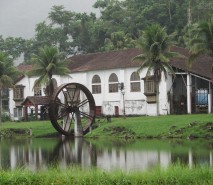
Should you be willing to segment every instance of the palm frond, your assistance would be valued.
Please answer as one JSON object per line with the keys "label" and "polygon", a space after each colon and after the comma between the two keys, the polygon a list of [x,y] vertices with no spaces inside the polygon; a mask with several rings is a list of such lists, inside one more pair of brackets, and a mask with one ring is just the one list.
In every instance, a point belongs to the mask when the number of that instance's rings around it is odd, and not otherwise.
{"label": "palm frond", "polygon": [[39,76],[44,73],[45,73],[45,69],[41,68],[34,68],[31,70],[26,72],[26,75],[31,76]]}
{"label": "palm frond", "polygon": [[159,25],[153,24],[144,31],[141,38],[140,37],[140,42],[143,53],[139,55],[134,57],[133,60],[139,60],[144,61],[138,69],[139,73],[142,69],[147,68],[147,71],[146,76],[152,73],[153,71],[154,75],[158,75],[159,80],[162,72],[166,75],[164,76],[167,77],[167,72],[169,71],[173,72],[172,68],[169,63],[170,59],[174,57],[180,57],[180,54],[173,52],[170,51],[170,47],[176,42],[173,41],[174,35],[175,34],[169,35],[166,32],[166,28],[163,27],[163,28]]}
{"label": "palm frond", "polygon": [[13,87],[13,81],[11,77],[6,75],[2,75],[0,79],[0,85],[1,83],[0,88],[0,89],[4,88],[8,88]]}
{"label": "palm frond", "polygon": [[197,57],[198,59],[198,57],[203,55],[203,52],[201,51],[194,53],[189,56],[188,61],[188,67],[190,68],[195,60]]}
{"label": "palm frond", "polygon": [[53,75],[69,75],[70,71],[67,67],[67,61],[63,58],[64,56],[64,54],[59,52],[56,47],[50,47],[46,46],[42,48],[40,48],[39,53],[38,55],[34,55],[32,56],[32,60],[34,63],[33,69],[27,73],[29,74],[28,75],[38,76],[40,77],[36,80],[35,84],[45,84],[47,85],[50,81]]}
{"label": "palm frond", "polygon": [[47,74],[40,76],[39,78],[35,80],[33,87],[33,89],[38,86],[47,85],[49,82],[49,78]]}
{"label": "palm frond", "polygon": [[14,66],[12,61],[5,53],[0,51],[0,87],[1,89],[4,88],[12,87],[13,85],[13,80],[20,74]]}
{"label": "palm frond", "polygon": [[213,20],[211,17],[211,19],[198,23],[194,32],[196,36],[193,36],[189,42],[188,41],[191,54],[188,60],[188,64],[191,68],[191,64],[192,65],[194,60],[198,57],[206,54],[212,57],[213,51]]}
{"label": "palm frond", "polygon": [[146,59],[146,56],[143,54],[141,54],[136,56],[131,60],[134,61],[142,61]]}

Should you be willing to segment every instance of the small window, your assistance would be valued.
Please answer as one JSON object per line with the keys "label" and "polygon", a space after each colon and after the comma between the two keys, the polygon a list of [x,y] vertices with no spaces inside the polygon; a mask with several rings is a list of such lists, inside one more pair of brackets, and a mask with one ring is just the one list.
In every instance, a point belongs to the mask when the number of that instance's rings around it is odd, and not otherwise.
{"label": "small window", "polygon": [[3,89],[2,92],[2,99],[8,99],[9,95],[9,89]]}
{"label": "small window", "polygon": [[144,94],[148,94],[146,95],[152,94],[156,94],[156,85],[154,80],[155,79],[151,77],[149,78],[144,78]]}
{"label": "small window", "polygon": [[34,87],[34,96],[42,96],[42,91],[40,86],[36,86],[38,87]]}
{"label": "small window", "polygon": [[101,94],[101,80],[99,76],[98,75],[94,75],[92,79],[92,93],[95,94]]}
{"label": "small window", "polygon": [[13,95],[14,100],[20,100],[24,99],[24,86],[20,85],[17,86],[16,85],[13,91],[14,94]]}
{"label": "small window", "polygon": [[130,78],[130,84],[131,92],[140,92],[141,90],[140,76],[139,75],[137,72],[133,72]]}
{"label": "small window", "polygon": [[2,92],[2,107],[3,111],[9,111],[9,89],[3,89]]}
{"label": "small window", "polygon": [[7,100],[2,100],[2,107],[3,111],[9,111],[9,101]]}
{"label": "small window", "polygon": [[18,107],[14,108],[14,117],[19,117],[17,118],[23,117],[23,112],[21,107]]}
{"label": "small window", "polygon": [[112,73],[109,78],[109,93],[119,92],[118,91],[118,78],[116,74],[114,73]]}

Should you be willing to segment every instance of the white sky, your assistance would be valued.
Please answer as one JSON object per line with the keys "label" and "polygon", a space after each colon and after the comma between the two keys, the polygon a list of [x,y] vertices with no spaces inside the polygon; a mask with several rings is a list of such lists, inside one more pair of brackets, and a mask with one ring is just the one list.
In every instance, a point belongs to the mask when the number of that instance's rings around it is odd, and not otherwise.
{"label": "white sky", "polygon": [[28,39],[34,37],[34,32],[36,24],[45,20],[47,17],[50,10],[53,5],[63,5],[67,11],[68,10],[78,12],[99,12],[91,6],[97,1],[95,0],[0,0],[0,35],[3,35],[4,38],[9,36],[16,37],[20,37]]}

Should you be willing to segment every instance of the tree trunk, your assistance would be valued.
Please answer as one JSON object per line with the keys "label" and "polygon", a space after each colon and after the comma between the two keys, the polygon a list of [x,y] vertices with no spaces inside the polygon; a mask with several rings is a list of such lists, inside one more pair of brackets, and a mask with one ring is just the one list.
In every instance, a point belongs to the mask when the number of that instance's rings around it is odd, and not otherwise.
{"label": "tree trunk", "polygon": [[159,115],[159,81],[157,78],[156,83],[156,113],[158,117]]}
{"label": "tree trunk", "polygon": [[171,8],[171,4],[170,0],[168,0],[168,11],[170,20],[170,24],[172,21]]}
{"label": "tree trunk", "polygon": [[189,0],[188,10],[187,14],[188,12],[188,18],[187,16],[188,21],[187,21],[189,26],[190,25],[192,24],[192,17],[191,6],[191,2]]}
{"label": "tree trunk", "polygon": [[161,72],[158,68],[154,73],[154,77],[156,88],[156,113],[158,117],[159,115],[159,83],[161,80]]}
{"label": "tree trunk", "polygon": [[53,78],[48,82],[50,82],[46,87],[46,92],[47,96],[52,97],[53,94],[55,89],[57,88],[57,82],[55,78]]}

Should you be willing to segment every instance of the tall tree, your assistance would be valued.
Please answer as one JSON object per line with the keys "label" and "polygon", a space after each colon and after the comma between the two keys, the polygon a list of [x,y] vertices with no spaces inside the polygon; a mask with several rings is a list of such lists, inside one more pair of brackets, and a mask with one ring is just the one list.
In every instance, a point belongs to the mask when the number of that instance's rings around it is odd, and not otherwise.
{"label": "tall tree", "polygon": [[149,75],[153,72],[155,82],[156,86],[157,108],[157,115],[159,115],[159,82],[161,81],[161,77],[162,73],[166,76],[164,77],[167,78],[167,73],[168,71],[173,72],[173,70],[169,62],[171,58],[180,56],[179,54],[170,50],[171,46],[175,45],[174,44],[173,39],[173,35],[169,35],[166,33],[166,29],[157,24],[153,24],[145,29],[146,30],[142,33],[142,37],[139,40],[139,46],[142,50],[142,54],[139,55],[133,58],[133,62],[137,60],[141,61],[141,65],[138,69],[138,73],[142,70],[147,69],[146,77],[151,76]]}
{"label": "tall tree", "polygon": [[64,56],[63,53],[59,52],[57,48],[55,47],[50,47],[46,46],[42,48],[40,48],[39,53],[38,55],[33,55],[32,58],[33,64],[34,62],[33,69],[28,72],[27,74],[31,76],[39,76],[39,78],[35,81],[34,86],[34,87],[38,86],[45,85],[48,87],[49,87],[47,92],[49,96],[50,95],[53,93],[53,89],[52,76],[54,75],[58,75],[67,76],[70,74],[70,70],[67,67],[67,61]]}
{"label": "tall tree", "polygon": [[194,34],[190,34],[191,38],[191,39],[188,43],[188,47],[189,49],[191,54],[189,58],[189,65],[192,65],[193,61],[200,56],[205,55],[207,55],[211,57],[212,59],[212,80],[213,78],[213,18],[211,18],[206,21],[203,21],[199,23],[194,25],[194,29],[193,29],[190,31]]}
{"label": "tall tree", "polygon": [[0,51],[0,122],[1,124],[2,108],[2,93],[3,89],[9,88],[13,87],[13,81],[18,73],[16,69],[13,65],[13,63],[12,61],[4,52]]}
{"label": "tall tree", "polygon": [[106,38],[105,41],[104,50],[108,51],[113,50],[117,50],[129,48],[134,48],[135,46],[135,40],[132,39],[130,35],[131,34],[128,34],[124,35],[126,34],[122,31],[118,31],[120,32],[116,32],[112,33],[110,38]]}
{"label": "tall tree", "polygon": [[25,49],[25,44],[26,40],[19,37],[19,38],[8,37],[4,39],[0,34],[0,51],[2,51],[6,53],[7,53],[7,55],[14,59],[16,59],[24,52],[26,48]]}

